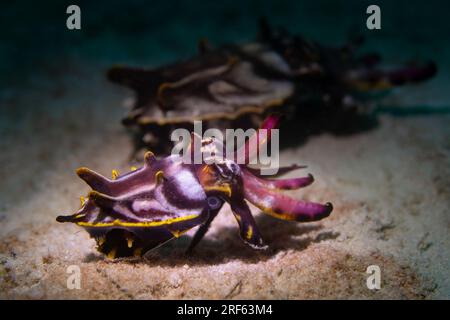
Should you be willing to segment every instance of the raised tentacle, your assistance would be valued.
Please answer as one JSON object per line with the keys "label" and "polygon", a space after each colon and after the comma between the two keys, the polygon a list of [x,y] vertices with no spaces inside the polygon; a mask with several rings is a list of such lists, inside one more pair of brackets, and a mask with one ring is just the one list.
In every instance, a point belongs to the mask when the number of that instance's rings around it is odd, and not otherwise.
{"label": "raised tentacle", "polygon": [[251,160],[255,158],[258,154],[259,149],[265,144],[269,142],[271,138],[271,130],[277,128],[280,118],[280,117],[274,114],[272,114],[265,119],[261,126],[254,135],[249,138],[244,145],[239,148],[236,152],[237,157],[237,162],[240,164],[249,164]]}

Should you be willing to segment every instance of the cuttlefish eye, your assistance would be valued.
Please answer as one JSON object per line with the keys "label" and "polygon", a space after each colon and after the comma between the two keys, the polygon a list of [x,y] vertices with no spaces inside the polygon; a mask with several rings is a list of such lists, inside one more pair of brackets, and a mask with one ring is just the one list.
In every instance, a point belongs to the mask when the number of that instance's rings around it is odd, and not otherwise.
{"label": "cuttlefish eye", "polygon": [[234,175],[238,175],[240,173],[240,169],[239,165],[234,162],[229,161],[228,163],[227,161],[227,166],[229,169],[233,174]]}
{"label": "cuttlefish eye", "polygon": [[218,198],[214,196],[211,196],[207,198],[207,202],[209,207],[214,210],[219,208],[222,204],[222,201]]}

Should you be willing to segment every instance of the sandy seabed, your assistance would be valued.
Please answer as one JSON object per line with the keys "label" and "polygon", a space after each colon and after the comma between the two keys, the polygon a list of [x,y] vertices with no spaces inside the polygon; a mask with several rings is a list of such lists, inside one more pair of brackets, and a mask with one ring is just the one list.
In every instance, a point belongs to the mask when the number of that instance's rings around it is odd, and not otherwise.
{"label": "sandy seabed", "polygon": [[[102,76],[102,70],[75,68],[68,78],[67,71],[48,74],[52,80],[31,81],[25,95],[19,90],[2,91],[1,99],[0,208],[0,297],[4,299],[86,299],[229,299],[396,298],[407,299],[450,298],[450,280],[448,276],[450,256],[450,117],[448,113],[396,117],[388,114],[380,115],[380,126],[370,131],[339,138],[328,134],[311,137],[304,145],[284,150],[281,155],[282,164],[300,163],[308,165],[307,171],[315,176],[316,182],[305,190],[288,192],[296,197],[322,202],[331,201],[335,208],[330,217],[317,223],[295,223],[275,220],[252,208],[264,239],[271,246],[267,252],[255,252],[240,241],[235,220],[228,208],[224,208],[193,256],[185,256],[184,251],[194,230],[140,259],[110,261],[95,251],[95,241],[76,225],[60,224],[55,221],[56,215],[72,213],[78,208],[78,196],[86,194],[89,188],[74,174],[77,167],[86,166],[106,175],[114,169],[124,172],[129,170],[132,147],[129,135],[119,122],[124,111],[118,107],[128,92],[107,83]],[[433,82],[416,87],[401,89],[390,95],[388,103],[407,108],[411,101],[434,95]],[[381,270],[381,290],[369,290],[366,285],[366,267],[377,264]],[[81,271],[81,289],[67,289],[67,267],[78,265]]]}

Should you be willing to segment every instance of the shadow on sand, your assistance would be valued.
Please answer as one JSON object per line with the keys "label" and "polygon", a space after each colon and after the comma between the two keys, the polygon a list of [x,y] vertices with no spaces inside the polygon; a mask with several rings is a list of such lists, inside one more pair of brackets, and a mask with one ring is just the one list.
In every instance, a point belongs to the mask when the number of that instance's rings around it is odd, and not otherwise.
{"label": "shadow on sand", "polygon": [[[222,227],[216,230],[216,237],[212,238],[207,234],[204,239],[200,242],[192,254],[186,254],[186,250],[191,240],[190,235],[175,239],[156,249],[149,252],[142,258],[126,258],[110,261],[112,263],[147,264],[153,266],[168,266],[173,267],[186,265],[193,266],[202,266],[215,265],[238,259],[249,264],[267,260],[279,253],[280,251],[291,250],[301,251],[314,243],[337,238],[339,233],[328,231],[321,231],[323,227],[319,223],[309,224],[302,224],[286,221],[280,221],[263,215],[258,215],[255,219],[269,249],[262,251],[254,250],[248,246],[240,239],[237,225],[233,226]],[[109,261],[103,256],[95,252],[86,256],[83,262]]]}

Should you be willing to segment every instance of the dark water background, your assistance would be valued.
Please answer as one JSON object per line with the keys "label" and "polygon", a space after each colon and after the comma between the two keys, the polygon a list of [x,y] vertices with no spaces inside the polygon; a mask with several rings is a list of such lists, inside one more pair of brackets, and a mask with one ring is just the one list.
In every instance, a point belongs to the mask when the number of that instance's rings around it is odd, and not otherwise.
{"label": "dark water background", "polygon": [[[443,62],[448,60],[449,54],[448,45],[450,33],[450,1],[367,1],[363,0],[267,1],[152,1],[131,0],[127,1],[19,1],[3,2],[0,7],[0,80],[3,87],[11,85],[23,85],[29,78],[56,66],[68,64],[75,60],[107,67],[115,62],[151,66],[189,56],[195,53],[198,39],[207,38],[213,44],[235,41],[253,40],[257,29],[257,18],[267,16],[273,24],[284,25],[287,29],[324,43],[341,44],[352,34],[361,33],[367,37],[366,51],[374,48],[383,53],[388,53],[389,61],[396,62],[406,59],[433,58]],[[79,32],[66,29],[66,7],[71,4],[79,4],[82,14],[82,28]],[[379,4],[382,14],[382,29],[374,31],[367,30],[365,24],[367,16],[366,9],[369,4]]]}

